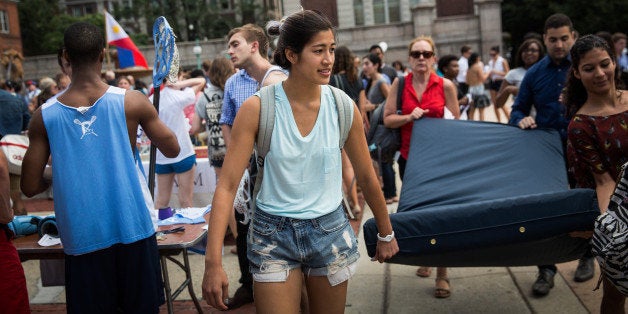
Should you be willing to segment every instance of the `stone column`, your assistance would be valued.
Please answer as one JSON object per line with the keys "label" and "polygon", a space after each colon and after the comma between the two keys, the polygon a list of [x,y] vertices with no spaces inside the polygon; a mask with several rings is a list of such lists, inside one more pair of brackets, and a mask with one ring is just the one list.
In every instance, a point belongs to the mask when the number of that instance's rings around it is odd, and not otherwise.
{"label": "stone column", "polygon": [[338,29],[355,27],[355,18],[354,9],[351,1],[341,1],[343,0],[337,2],[338,22]]}
{"label": "stone column", "polygon": [[412,19],[414,31],[414,37],[422,35],[432,35],[432,27],[434,20],[436,17],[436,9],[434,3],[421,3],[411,9],[412,15]]}
{"label": "stone column", "polygon": [[480,26],[481,50],[480,52],[484,60],[488,60],[488,53],[491,47],[497,45],[502,46],[502,31],[501,8],[502,0],[475,0],[474,2],[477,6],[477,10],[479,17]]}
{"label": "stone column", "polygon": [[364,21],[365,26],[374,25],[374,20],[373,5],[372,0],[362,0],[364,11]]}

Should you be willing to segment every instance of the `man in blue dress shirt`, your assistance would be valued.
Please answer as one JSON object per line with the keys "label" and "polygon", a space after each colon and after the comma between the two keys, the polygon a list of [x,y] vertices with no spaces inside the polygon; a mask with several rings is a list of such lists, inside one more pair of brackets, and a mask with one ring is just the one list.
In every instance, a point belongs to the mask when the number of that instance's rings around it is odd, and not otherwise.
{"label": "man in blue dress shirt", "polygon": [[[559,99],[565,84],[567,74],[571,66],[569,51],[575,41],[575,33],[570,18],[563,14],[555,14],[546,19],[543,38],[548,53],[544,58],[530,68],[523,79],[519,92],[513,105],[509,124],[518,126],[522,129],[532,129],[538,127],[557,129],[561,137],[564,147],[567,137],[567,129],[569,121],[565,115],[565,107]],[[532,288],[534,295],[539,296],[546,296],[554,285],[554,279],[557,269],[555,265],[538,265],[539,271],[537,279]],[[574,278],[578,282],[587,281],[593,277],[594,265],[593,254],[589,252],[580,259]],[[532,106],[536,111],[536,116],[530,116]]]}

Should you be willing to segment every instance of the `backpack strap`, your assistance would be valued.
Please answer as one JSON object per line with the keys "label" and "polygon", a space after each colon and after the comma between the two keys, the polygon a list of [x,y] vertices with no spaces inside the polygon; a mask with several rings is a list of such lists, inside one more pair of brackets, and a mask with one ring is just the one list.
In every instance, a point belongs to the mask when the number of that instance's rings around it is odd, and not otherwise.
{"label": "backpack strap", "polygon": [[340,136],[339,147],[341,150],[348,137],[349,131],[350,131],[353,119],[353,108],[354,104],[352,99],[343,91],[339,89],[332,86],[329,86],[333,94],[338,113]]}
{"label": "backpack strap", "polygon": [[397,114],[399,114],[399,116],[402,112],[402,96],[405,83],[405,77],[403,76],[399,76],[398,79],[397,101]]}
{"label": "backpack strap", "polygon": [[270,143],[275,121],[275,84],[261,88],[259,91],[259,95],[261,103],[260,108],[260,115],[257,138],[255,146],[255,161],[257,168],[257,172],[255,176],[255,182],[252,195],[250,199],[251,207],[251,211],[255,210],[255,206],[256,197],[260,189],[263,178],[265,156],[266,156],[270,148]]}
{"label": "backpack strap", "polygon": [[259,125],[256,143],[256,150],[258,167],[263,167],[263,161],[270,148],[270,143],[275,121],[275,85],[271,85],[261,88],[259,91],[260,100],[261,100]]}

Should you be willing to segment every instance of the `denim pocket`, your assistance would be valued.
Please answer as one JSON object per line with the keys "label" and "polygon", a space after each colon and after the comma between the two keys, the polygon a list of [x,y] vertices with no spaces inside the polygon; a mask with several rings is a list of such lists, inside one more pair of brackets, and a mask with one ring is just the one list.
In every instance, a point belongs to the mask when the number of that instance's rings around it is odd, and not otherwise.
{"label": "denim pocket", "polygon": [[[254,233],[265,236],[268,236],[272,234],[277,232],[278,227],[281,222],[281,218],[269,217],[263,214],[260,214],[256,212],[252,221],[251,229],[252,229]],[[260,211],[259,208],[255,210]]]}
{"label": "denim pocket", "polygon": [[349,222],[341,208],[335,210],[335,211],[331,213],[314,219],[314,223],[316,228],[326,233],[332,233],[342,229],[346,227]]}

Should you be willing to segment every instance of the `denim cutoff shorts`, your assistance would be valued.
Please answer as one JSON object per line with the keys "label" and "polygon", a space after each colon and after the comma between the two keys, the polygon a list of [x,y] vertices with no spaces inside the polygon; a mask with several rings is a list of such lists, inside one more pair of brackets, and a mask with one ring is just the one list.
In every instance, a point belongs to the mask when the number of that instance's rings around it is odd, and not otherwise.
{"label": "denim cutoff shorts", "polygon": [[290,269],[301,268],[306,276],[326,276],[333,287],[347,280],[355,273],[357,261],[359,257],[357,239],[341,205],[335,211],[314,219],[298,219],[268,214],[257,208],[254,212],[248,235],[248,248],[247,255],[250,262],[250,270],[254,280],[258,282],[286,282]]}

